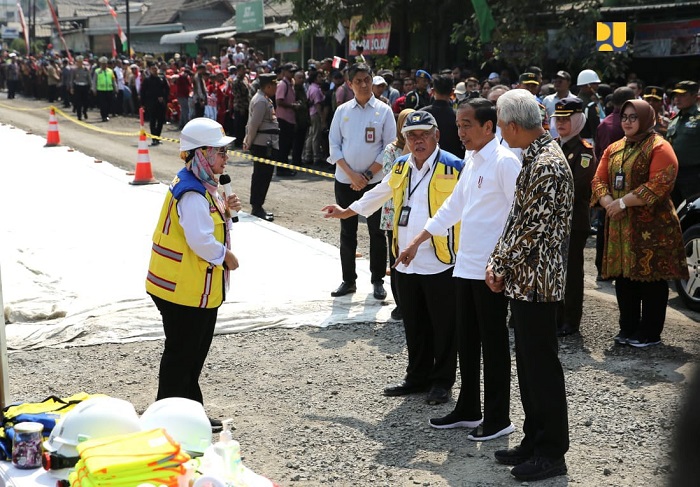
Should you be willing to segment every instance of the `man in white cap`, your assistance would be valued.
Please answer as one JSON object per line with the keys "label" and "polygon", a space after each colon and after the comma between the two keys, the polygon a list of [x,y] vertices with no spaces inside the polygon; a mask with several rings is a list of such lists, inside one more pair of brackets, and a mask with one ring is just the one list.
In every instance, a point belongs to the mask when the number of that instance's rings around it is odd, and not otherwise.
{"label": "man in white cap", "polygon": [[[444,236],[436,236],[418,246],[411,256],[395,262],[396,275],[408,351],[408,364],[403,382],[384,388],[385,396],[400,396],[428,391],[427,402],[433,405],[448,402],[456,374],[456,343],[455,334],[456,304],[455,288],[452,276],[459,238],[459,225],[449,227]],[[397,160],[391,171],[371,190],[345,208],[337,204],[324,207],[325,217],[345,219],[362,215],[369,216],[378,211],[386,201],[393,198],[395,208],[392,252],[397,256],[412,241],[451,193],[458,181],[459,173],[465,162],[438,146],[440,135],[435,118],[426,111],[415,111],[407,117],[402,131],[411,152]]]}

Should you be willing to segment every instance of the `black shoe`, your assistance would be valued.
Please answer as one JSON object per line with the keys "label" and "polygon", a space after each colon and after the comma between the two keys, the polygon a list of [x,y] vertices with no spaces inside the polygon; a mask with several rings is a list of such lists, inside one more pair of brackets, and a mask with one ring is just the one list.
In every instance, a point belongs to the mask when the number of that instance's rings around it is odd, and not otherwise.
{"label": "black shoe", "polygon": [[580,333],[579,328],[574,326],[567,323],[566,323],[559,327],[558,326],[557,335],[558,337],[562,337],[571,335],[578,334]]}
{"label": "black shoe", "polygon": [[88,115],[86,111],[85,113],[84,111],[83,116],[85,119],[86,120],[88,119]]}
{"label": "black shoe", "polygon": [[102,120],[102,122],[109,122],[110,118],[109,120],[109,117],[103,117]]}
{"label": "black shoe", "polygon": [[627,340],[627,344],[633,347],[638,348],[645,348],[661,344],[661,338],[651,338],[643,337],[638,335],[634,335],[636,336],[631,337]]}
{"label": "black shoe", "polygon": [[385,396],[395,397],[396,396],[402,396],[417,393],[424,392],[429,389],[427,385],[413,384],[404,380],[404,381],[399,384],[387,386],[383,392]]}
{"label": "black shoe", "polygon": [[482,424],[475,428],[468,434],[467,439],[474,441],[487,441],[511,434],[515,431],[515,426],[511,423],[504,427],[499,427],[495,429],[490,428],[482,423]]}
{"label": "black shoe", "polygon": [[279,168],[278,166],[276,173],[278,177],[294,177],[297,175],[297,171],[284,168]]}
{"label": "black shoe", "polygon": [[474,420],[466,420],[454,411],[443,417],[437,418],[431,418],[429,421],[430,426],[434,428],[441,429],[466,428],[473,429],[478,427],[482,423],[482,419]]}
{"label": "black shoe", "polygon": [[524,449],[520,444],[514,448],[502,450],[497,450],[494,455],[496,460],[500,463],[506,465],[519,465],[529,460],[532,456],[532,451]]}
{"label": "black shoe", "polygon": [[251,216],[252,215],[261,219],[271,222],[274,220],[274,215],[265,211],[264,208],[260,207],[253,207],[251,212]]}
{"label": "black shoe", "polygon": [[536,481],[567,474],[567,467],[563,457],[556,459],[551,459],[544,457],[533,457],[527,461],[516,466],[511,470],[511,474],[519,480],[524,481]]}
{"label": "black shoe", "polygon": [[223,428],[222,422],[218,419],[208,418],[211,425],[212,431],[214,433],[221,432]]}
{"label": "black shoe", "polygon": [[391,312],[391,318],[392,320],[401,321],[402,319],[402,315],[401,311],[399,307],[395,307]]}
{"label": "black shoe", "polygon": [[374,289],[373,294],[374,298],[380,300],[384,300],[387,296],[386,290],[384,289],[383,284],[381,281],[379,281],[372,284]]}
{"label": "black shoe", "polygon": [[439,386],[433,386],[430,390],[427,396],[426,401],[427,404],[432,405],[444,404],[444,403],[448,402],[451,396],[451,389],[444,388]]}
{"label": "black shoe", "polygon": [[160,141],[155,139],[150,143],[150,146],[156,146],[160,145]]}
{"label": "black shoe", "polygon": [[357,291],[356,284],[353,282],[351,283],[343,281],[338,288],[331,292],[331,297],[338,297],[353,293]]}
{"label": "black shoe", "polygon": [[613,338],[615,344],[618,345],[623,346],[628,344],[629,337],[628,333],[621,331]]}

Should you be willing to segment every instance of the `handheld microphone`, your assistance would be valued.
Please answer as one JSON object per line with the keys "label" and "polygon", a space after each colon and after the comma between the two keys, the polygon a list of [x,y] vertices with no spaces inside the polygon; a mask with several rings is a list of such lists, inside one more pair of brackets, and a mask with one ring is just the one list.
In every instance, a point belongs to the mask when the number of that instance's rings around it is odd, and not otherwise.
{"label": "handheld microphone", "polygon": [[[223,186],[224,192],[227,198],[233,194],[233,192],[230,184],[231,180],[230,176],[226,174],[222,174],[219,178],[219,183]],[[239,221],[238,215],[237,211],[232,210],[228,209],[231,213],[231,218],[234,223]]]}

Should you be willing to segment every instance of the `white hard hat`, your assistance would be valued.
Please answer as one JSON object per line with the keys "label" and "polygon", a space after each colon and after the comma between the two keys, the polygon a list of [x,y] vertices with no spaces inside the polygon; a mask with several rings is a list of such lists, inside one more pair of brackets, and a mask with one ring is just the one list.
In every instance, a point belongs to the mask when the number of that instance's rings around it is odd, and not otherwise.
{"label": "white hard hat", "polygon": [[222,147],[230,144],[236,139],[226,135],[222,126],[214,120],[203,117],[199,117],[189,121],[182,130],[180,136],[180,151],[186,151],[200,147]]}
{"label": "white hard hat", "polygon": [[70,411],[56,424],[49,437],[44,443],[44,447],[47,451],[66,457],[79,457],[76,446],[86,440],[141,431],[138,415],[130,402],[120,399],[109,397],[97,397],[88,399],[80,403]]}
{"label": "white hard hat", "polygon": [[169,436],[179,443],[187,452],[202,454],[206,448],[212,444],[212,435],[211,424],[202,405],[198,402],[189,399],[177,397],[172,397],[159,400],[149,406],[140,419],[141,426],[144,431],[159,428],[164,428]]}
{"label": "white hard hat", "polygon": [[577,86],[582,86],[587,85],[593,83],[601,83],[601,80],[599,79],[598,74],[594,71],[589,69],[585,69],[579,73],[577,80]]}

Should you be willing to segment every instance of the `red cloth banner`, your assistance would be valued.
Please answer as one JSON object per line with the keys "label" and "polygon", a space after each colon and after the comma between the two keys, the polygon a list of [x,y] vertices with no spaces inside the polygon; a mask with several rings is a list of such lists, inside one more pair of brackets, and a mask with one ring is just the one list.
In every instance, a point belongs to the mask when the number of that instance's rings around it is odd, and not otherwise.
{"label": "red cloth banner", "polygon": [[17,4],[19,14],[20,22],[22,29],[27,51],[27,57],[30,53],[30,47],[29,34],[24,15],[23,10],[20,3],[18,1]]}
{"label": "red cloth banner", "polygon": [[69,49],[68,48],[66,42],[62,33],[56,12],[51,0],[46,0],[49,8],[60,40],[63,46],[68,58],[70,62],[73,62],[73,59]]}

